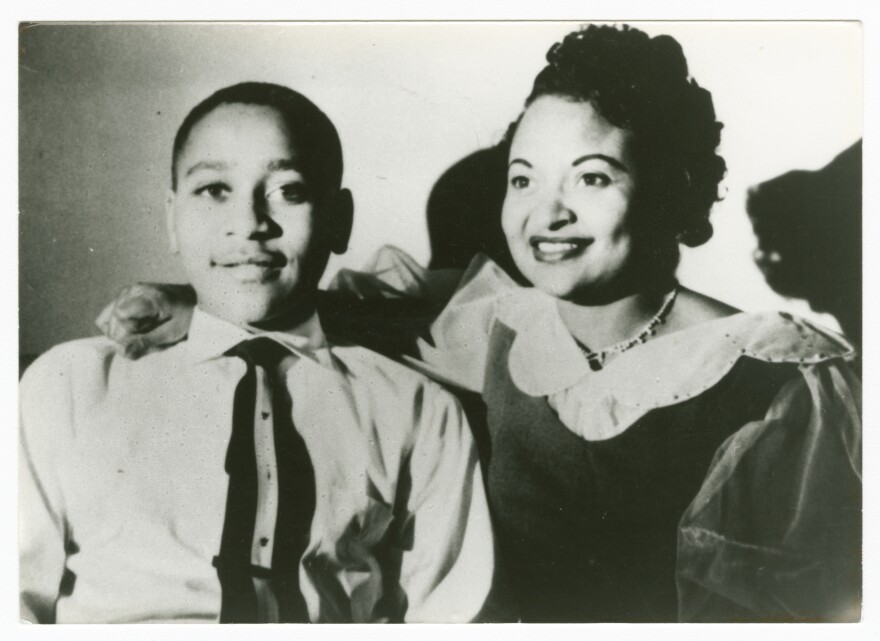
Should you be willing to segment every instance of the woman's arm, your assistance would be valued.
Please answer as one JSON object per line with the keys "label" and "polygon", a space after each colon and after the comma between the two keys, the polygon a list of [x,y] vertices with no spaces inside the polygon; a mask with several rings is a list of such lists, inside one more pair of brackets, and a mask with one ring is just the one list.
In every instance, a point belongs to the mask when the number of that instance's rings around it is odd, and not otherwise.
{"label": "woman's arm", "polygon": [[861,610],[861,383],[846,363],[836,360],[800,368],[803,374],[782,389],[763,420],[745,425],[719,449],[702,488],[682,518],[679,530],[677,580],[681,621],[859,621]]}
{"label": "woman's arm", "polygon": [[[328,333],[393,357],[403,354],[415,355],[415,339],[426,332],[454,291],[461,276],[460,270],[425,270],[403,251],[386,245],[379,249],[362,271],[343,269],[336,276],[326,291],[319,292],[318,311]],[[136,359],[150,352],[163,349],[184,339],[188,332],[196,299],[195,291],[188,285],[153,283],[139,283],[124,288],[97,318],[96,324],[103,333],[121,347],[126,357]]]}

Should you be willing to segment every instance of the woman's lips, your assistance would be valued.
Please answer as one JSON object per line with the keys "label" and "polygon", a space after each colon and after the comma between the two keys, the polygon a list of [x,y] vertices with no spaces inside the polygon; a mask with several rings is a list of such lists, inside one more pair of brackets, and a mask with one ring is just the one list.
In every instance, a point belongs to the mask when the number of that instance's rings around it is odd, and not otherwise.
{"label": "woman's lips", "polygon": [[531,238],[529,242],[534,256],[537,261],[547,263],[554,263],[578,257],[584,253],[589,245],[594,241],[590,238],[576,237],[556,237],[536,236]]}

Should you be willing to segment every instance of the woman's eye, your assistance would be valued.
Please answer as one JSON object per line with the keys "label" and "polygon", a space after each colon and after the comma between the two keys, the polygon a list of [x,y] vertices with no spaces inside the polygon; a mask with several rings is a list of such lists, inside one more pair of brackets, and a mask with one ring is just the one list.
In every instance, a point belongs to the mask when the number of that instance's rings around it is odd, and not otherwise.
{"label": "woman's eye", "polygon": [[515,176],[510,179],[510,184],[513,188],[518,189],[523,189],[527,188],[530,184],[529,178],[522,176]]}
{"label": "woman's eye", "polygon": [[215,200],[223,200],[231,190],[228,185],[221,183],[213,183],[197,188],[195,191],[195,195],[200,196],[207,196]]}
{"label": "woman's eye", "polygon": [[610,178],[606,175],[602,173],[587,173],[581,176],[581,179],[586,186],[604,187],[610,184]]}

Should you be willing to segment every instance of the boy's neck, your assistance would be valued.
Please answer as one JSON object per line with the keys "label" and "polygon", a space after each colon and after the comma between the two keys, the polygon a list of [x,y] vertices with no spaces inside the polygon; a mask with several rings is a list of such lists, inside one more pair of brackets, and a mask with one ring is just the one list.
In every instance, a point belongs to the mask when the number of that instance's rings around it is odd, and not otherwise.
{"label": "boy's neck", "polygon": [[313,300],[305,304],[302,303],[290,306],[283,314],[264,320],[243,325],[245,329],[259,333],[267,332],[294,333],[300,328],[316,314],[316,308]]}

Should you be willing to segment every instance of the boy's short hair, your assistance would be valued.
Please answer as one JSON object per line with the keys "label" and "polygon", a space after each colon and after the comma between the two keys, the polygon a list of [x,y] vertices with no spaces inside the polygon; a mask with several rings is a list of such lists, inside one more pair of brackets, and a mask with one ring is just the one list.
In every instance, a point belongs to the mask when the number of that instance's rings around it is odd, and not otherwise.
{"label": "boy's short hair", "polygon": [[341,143],[336,128],[328,117],[312,101],[292,89],[272,83],[244,82],[218,90],[193,108],[180,125],[174,140],[171,171],[172,189],[176,191],[178,162],[194,126],[203,118],[219,106],[226,104],[237,104],[265,106],[277,111],[287,126],[295,142],[297,152],[304,160],[302,170],[304,176],[322,190],[336,190],[341,186],[343,163]]}

